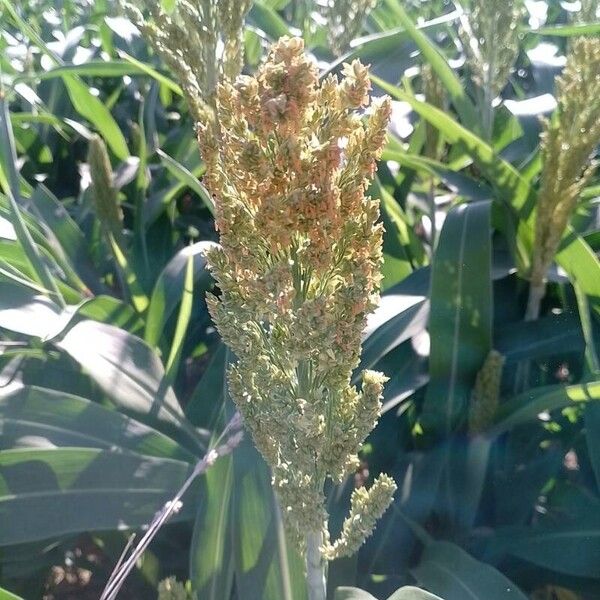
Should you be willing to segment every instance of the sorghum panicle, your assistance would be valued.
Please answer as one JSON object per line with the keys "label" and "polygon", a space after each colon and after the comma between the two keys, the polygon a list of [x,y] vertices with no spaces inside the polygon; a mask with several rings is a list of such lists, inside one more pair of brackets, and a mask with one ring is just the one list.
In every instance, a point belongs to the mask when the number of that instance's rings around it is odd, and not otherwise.
{"label": "sorghum panicle", "polygon": [[[208,297],[209,310],[225,342],[233,349],[237,360],[228,373],[229,389],[257,446],[273,470],[273,483],[281,502],[288,528],[300,545],[307,532],[321,532],[327,519],[323,486],[328,476],[337,481],[356,468],[356,453],[378,419],[385,376],[371,371],[363,372],[361,392],[350,384],[351,373],[359,363],[362,329],[379,300],[382,234],[378,202],[364,195],[385,140],[391,107],[389,99],[369,102],[370,84],[366,67],[357,61],[344,67],[342,81],[330,75],[320,85],[316,66],[305,57],[302,39],[281,38],[254,77],[240,76],[235,83],[220,84],[216,97],[217,119],[198,128],[200,145],[207,168],[206,183],[216,202],[216,224],[222,245],[207,256],[221,295]],[[353,551],[391,500],[395,487],[392,480],[382,476],[369,492],[357,490],[351,523],[344,527],[345,541],[323,550],[330,556]],[[369,115],[363,120],[360,112],[369,106]]]}
{"label": "sorghum panicle", "polygon": [[542,152],[544,165],[538,197],[536,225],[531,277],[532,285],[537,286],[543,285],[547,271],[553,260],[582,190],[587,185],[596,167],[594,162],[590,163],[590,157],[600,142],[600,40],[592,37],[575,39],[569,49],[566,67],[557,81],[557,93],[558,107],[551,119],[544,121],[544,131],[542,135]]}

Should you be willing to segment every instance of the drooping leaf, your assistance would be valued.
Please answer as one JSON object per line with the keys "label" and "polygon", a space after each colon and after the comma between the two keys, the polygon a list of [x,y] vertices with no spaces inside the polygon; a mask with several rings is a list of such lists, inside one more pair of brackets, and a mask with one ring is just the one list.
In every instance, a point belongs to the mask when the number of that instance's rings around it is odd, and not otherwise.
{"label": "drooping leaf", "polygon": [[211,213],[214,215],[214,202],[210,194],[203,184],[184,166],[161,150],[157,148],[157,153],[160,157],[163,164],[176,179],[183,183],[197,194]]}

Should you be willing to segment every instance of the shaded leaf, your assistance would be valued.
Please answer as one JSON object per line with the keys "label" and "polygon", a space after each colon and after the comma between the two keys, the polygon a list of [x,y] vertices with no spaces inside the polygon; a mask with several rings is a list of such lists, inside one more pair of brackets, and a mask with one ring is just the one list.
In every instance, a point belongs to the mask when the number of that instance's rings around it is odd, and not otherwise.
{"label": "shaded leaf", "polygon": [[426,546],[418,566],[411,571],[419,583],[440,596],[446,600],[517,600],[527,600],[526,596],[508,579],[501,573],[489,565],[478,561],[458,546],[449,542],[439,541]]}
{"label": "shaded leaf", "polygon": [[303,600],[307,597],[303,562],[294,547],[287,543],[281,515],[271,484],[270,473],[264,461],[247,438],[234,453],[234,480],[232,516],[233,520],[233,549],[235,558],[236,580],[238,587],[243,590],[246,597],[264,600]]}
{"label": "shaded leaf", "polygon": [[392,594],[387,600],[443,600],[438,596],[437,596],[419,588],[411,586],[406,586],[401,588]]}
{"label": "shaded leaf", "polygon": [[423,413],[423,421],[437,431],[449,431],[463,412],[475,377],[491,347],[492,335],[492,295],[490,201],[459,205],[451,210],[446,219],[443,227],[432,267],[431,301],[429,331],[431,341],[430,360],[430,382],[427,390]]}
{"label": "shaded leaf", "polygon": [[[175,494],[190,472],[190,465],[181,461],[153,458],[120,452],[85,448],[9,450],[0,452],[0,546],[40,540],[75,532],[138,527],[148,522],[159,508]],[[184,503],[184,510],[177,518],[187,517]]]}
{"label": "shaded leaf", "polygon": [[167,436],[114,410],[74,395],[34,386],[0,389],[0,427],[2,434],[0,446],[7,449],[18,446],[23,447],[40,443],[58,446],[73,446],[109,449],[117,447],[146,455],[194,462],[194,456],[188,452]]}
{"label": "shaded leaf", "polygon": [[358,588],[350,587],[338,587],[335,592],[334,600],[376,600],[372,595],[365,591]]}
{"label": "shaded leaf", "polygon": [[207,291],[212,283],[212,279],[206,267],[206,261],[205,252],[216,245],[212,242],[202,241],[187,247],[179,251],[164,268],[157,280],[151,297],[146,320],[145,337],[146,342],[152,346],[156,346],[160,340],[165,324],[181,300],[184,289],[186,266],[189,258],[193,258],[193,277],[194,287],[198,295]]}

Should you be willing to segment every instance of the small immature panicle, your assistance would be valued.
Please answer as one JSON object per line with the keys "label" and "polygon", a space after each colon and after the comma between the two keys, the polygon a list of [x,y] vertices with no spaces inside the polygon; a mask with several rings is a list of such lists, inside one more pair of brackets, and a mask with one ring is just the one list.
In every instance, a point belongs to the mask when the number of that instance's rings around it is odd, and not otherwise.
{"label": "small immature panicle", "polygon": [[118,202],[118,193],[113,184],[113,173],[107,149],[101,137],[95,135],[90,139],[88,154],[88,159],[91,181],[91,192],[94,203],[94,208],[99,221],[107,232],[111,234],[117,242],[122,242],[123,220],[122,210]]}
{"label": "small immature panicle", "polygon": [[[260,451],[273,469],[273,482],[285,514],[287,526],[301,548],[307,532],[322,534],[327,519],[323,486],[328,476],[337,481],[355,469],[359,447],[377,422],[385,376],[371,371],[363,372],[361,392],[349,383],[352,372],[359,362],[362,331],[379,298],[382,234],[378,202],[364,195],[384,143],[391,108],[389,98],[370,103],[368,70],[358,61],[344,67],[342,81],[330,75],[320,85],[316,66],[305,57],[302,39],[281,38],[254,77],[240,76],[234,84],[222,83],[217,92],[217,119],[199,127],[200,146],[207,165],[206,184],[215,197],[217,226],[222,244],[207,256],[221,295],[208,297],[209,310],[225,342],[232,348],[238,361],[229,370],[230,391]],[[389,503],[396,486],[383,475],[369,493],[359,490],[353,505],[353,524],[343,527],[347,541],[328,546],[325,538],[323,552],[332,556],[355,550]],[[371,105],[364,121],[359,112]]]}
{"label": "small immature panicle", "polygon": [[324,15],[327,20],[328,40],[331,47],[334,53],[339,56],[346,50],[351,41],[355,39],[360,33],[365,19],[369,12],[376,4],[378,0],[328,0],[325,6]]}
{"label": "small immature panicle", "polygon": [[580,10],[577,15],[576,18],[577,21],[583,23],[594,23],[598,16],[598,11],[600,7],[600,3],[599,0],[580,0]]}
{"label": "small immature panicle", "polygon": [[[551,119],[545,121],[542,137],[542,152],[544,164],[538,198],[536,225],[531,277],[532,290],[543,289],[548,269],[553,260],[582,190],[588,183],[596,167],[596,163],[590,161],[591,155],[600,142],[600,38],[576,38],[571,44],[565,69],[557,81],[557,93],[558,107]],[[530,303],[539,303],[540,293],[530,295]],[[528,306],[528,314],[535,316],[535,306]]]}
{"label": "small immature panicle", "polygon": [[476,382],[472,394],[469,413],[469,433],[473,435],[484,432],[487,428],[493,424],[499,402],[502,373],[505,361],[505,357],[495,350],[491,350],[486,358],[484,363],[476,378]]}
{"label": "small immature panicle", "polygon": [[467,19],[462,21],[461,33],[469,67],[476,84],[483,88],[489,87],[494,98],[507,83],[509,75],[517,57],[519,49],[519,21],[522,14],[519,4],[519,0],[503,0],[499,2],[493,2],[489,0],[471,0]]}
{"label": "small immature panicle", "polygon": [[252,0],[177,0],[172,12],[166,11],[161,0],[142,0],[134,3],[127,0],[121,0],[122,5],[132,22],[136,25],[169,67],[178,77],[192,115],[196,121],[203,121],[212,117],[214,92],[220,79],[234,79],[241,71],[243,64],[243,51],[242,38],[244,19],[252,4]]}

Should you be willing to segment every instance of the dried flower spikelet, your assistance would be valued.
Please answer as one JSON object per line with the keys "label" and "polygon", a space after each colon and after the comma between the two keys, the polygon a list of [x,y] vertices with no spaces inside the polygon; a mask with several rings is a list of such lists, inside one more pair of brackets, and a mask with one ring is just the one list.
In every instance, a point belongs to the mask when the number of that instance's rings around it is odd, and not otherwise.
{"label": "dried flower spikelet", "polygon": [[491,350],[486,358],[482,367],[477,376],[471,399],[469,414],[469,432],[473,435],[484,432],[489,426],[493,424],[498,406],[502,373],[505,361],[505,357],[495,350]]}
{"label": "dried flower spikelet", "polygon": [[544,165],[538,197],[535,238],[532,263],[531,281],[534,286],[544,285],[547,271],[553,260],[582,190],[588,183],[595,169],[595,163],[590,163],[590,157],[600,142],[600,39],[590,38],[576,38],[571,44],[564,71],[557,80],[557,94],[558,106],[552,118],[544,121],[544,131],[542,135],[542,153]]}
{"label": "dried flower spikelet", "polygon": [[121,242],[123,226],[123,215],[117,199],[117,191],[113,184],[113,173],[105,143],[99,136],[95,135],[90,140],[87,159],[89,165],[91,180],[91,190],[96,214],[104,229],[112,235],[117,242]]}
{"label": "dried flower spikelet", "polygon": [[360,35],[364,22],[369,12],[376,4],[378,0],[328,0],[323,10],[323,14],[327,20],[328,41],[329,45],[336,56],[343,54],[350,42]]}
{"label": "dried flower spikelet", "polygon": [[275,44],[254,77],[242,76],[233,84],[219,85],[216,98],[217,120],[199,127],[199,141],[207,166],[206,185],[214,195],[221,248],[208,253],[208,260],[221,293],[207,298],[209,310],[224,341],[238,358],[228,373],[230,392],[260,452],[272,467],[274,486],[278,494],[288,530],[301,549],[306,532],[320,532],[327,518],[323,488],[327,478],[338,479],[354,465],[360,446],[378,419],[384,376],[366,371],[360,392],[349,381],[360,360],[361,335],[368,315],[378,303],[382,255],[382,230],[378,202],[364,195],[385,141],[390,109],[389,99],[374,102],[365,120],[359,111],[368,104],[370,85],[366,69],[358,61],[345,67],[342,81],[330,76],[319,86],[317,68],[304,54],[302,40],[283,38]]}
{"label": "dried flower spikelet", "polygon": [[186,589],[186,588],[182,583],[177,581],[175,577],[170,577],[161,581],[158,586],[158,600],[190,600],[191,596]]}
{"label": "dried flower spikelet", "polygon": [[199,123],[213,118],[213,97],[219,81],[233,79],[241,72],[243,60],[242,36],[244,19],[252,4],[251,0],[178,0],[172,13],[165,11],[160,0],[143,0],[134,4],[126,0],[120,0],[123,8],[131,20],[178,78],[193,117]]}
{"label": "dried flower spikelet", "polygon": [[518,0],[505,0],[501,2],[492,2],[488,0],[471,0],[469,12],[461,21],[460,34],[467,57],[467,61],[473,81],[481,88],[489,88],[494,98],[503,89],[507,82],[511,71],[519,52],[519,25],[522,15],[522,10]]}
{"label": "dried flower spikelet", "polygon": [[354,554],[372,533],[376,523],[385,512],[392,502],[397,487],[393,479],[383,473],[377,478],[369,489],[362,487],[354,490],[351,497],[351,507],[349,516],[344,521],[340,538],[332,544],[325,544],[324,553],[327,559],[332,560]]}

